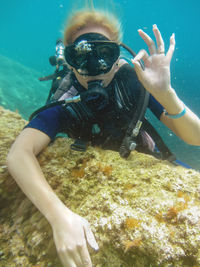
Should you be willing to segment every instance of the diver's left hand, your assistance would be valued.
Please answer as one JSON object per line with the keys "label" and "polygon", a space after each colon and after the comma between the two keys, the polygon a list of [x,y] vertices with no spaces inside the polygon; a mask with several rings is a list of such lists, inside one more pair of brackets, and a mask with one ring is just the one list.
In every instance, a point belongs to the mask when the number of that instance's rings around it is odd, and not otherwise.
{"label": "diver's left hand", "polygon": [[[147,45],[149,50],[150,56],[146,50],[141,50],[132,61],[135,67],[138,78],[143,85],[152,95],[158,99],[166,96],[166,92],[167,94],[171,90],[170,71],[170,64],[173,54],[175,47],[175,37],[173,33],[170,39],[170,45],[168,50],[165,55],[165,45],[160,32],[156,25],[153,25],[153,30],[156,40],[156,44],[143,30],[138,30],[140,35]],[[138,60],[143,60],[146,69],[143,70]]]}

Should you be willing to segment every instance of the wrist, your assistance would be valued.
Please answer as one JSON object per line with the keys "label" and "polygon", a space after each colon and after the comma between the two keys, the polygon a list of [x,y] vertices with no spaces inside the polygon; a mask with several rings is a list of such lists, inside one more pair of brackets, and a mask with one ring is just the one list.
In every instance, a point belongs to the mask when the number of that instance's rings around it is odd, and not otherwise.
{"label": "wrist", "polygon": [[168,87],[170,88],[164,92],[163,92],[162,96],[159,97],[159,100],[157,97],[158,102],[164,107],[165,111],[166,114],[175,115],[179,114],[183,111],[185,107],[182,101],[180,100],[175,91],[172,87]]}
{"label": "wrist", "polygon": [[184,104],[183,106],[184,108],[183,109],[180,113],[174,114],[169,114],[165,109],[164,111],[164,115],[172,119],[178,119],[184,116],[186,112],[186,108]]}
{"label": "wrist", "polygon": [[48,221],[52,226],[56,224],[61,218],[62,221],[62,217],[67,215],[69,217],[72,212],[72,211],[66,207],[62,201],[53,193],[51,194],[53,195],[49,195],[48,200],[46,203],[46,207],[44,215]]}

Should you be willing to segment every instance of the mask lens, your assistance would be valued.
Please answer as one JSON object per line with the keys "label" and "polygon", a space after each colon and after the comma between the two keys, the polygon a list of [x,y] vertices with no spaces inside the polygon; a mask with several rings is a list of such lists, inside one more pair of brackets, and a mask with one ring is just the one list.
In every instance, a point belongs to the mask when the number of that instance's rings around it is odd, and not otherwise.
{"label": "mask lens", "polygon": [[108,42],[104,44],[102,43],[98,43],[100,44],[96,46],[96,49],[98,57],[99,58],[103,59],[108,65],[113,65],[113,64],[117,59],[119,56],[119,48],[117,44],[115,43],[110,43]]}
{"label": "mask lens", "polygon": [[120,51],[118,44],[108,41],[82,41],[77,44],[70,45],[65,48],[65,58],[68,64],[72,66],[82,75],[95,76],[100,74],[109,72],[112,67],[114,63],[119,57]]}
{"label": "mask lens", "polygon": [[70,45],[65,48],[65,53],[64,51],[65,58],[68,64],[74,67],[75,68],[79,68],[86,59],[87,55],[87,54],[83,52],[84,53],[81,53],[75,49],[74,45]]}

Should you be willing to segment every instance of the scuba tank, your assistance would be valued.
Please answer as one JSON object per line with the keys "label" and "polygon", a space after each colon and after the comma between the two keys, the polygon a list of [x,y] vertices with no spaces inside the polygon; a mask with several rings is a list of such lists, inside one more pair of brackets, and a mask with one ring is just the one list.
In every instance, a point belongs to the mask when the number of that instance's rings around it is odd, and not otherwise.
{"label": "scuba tank", "polygon": [[[52,97],[55,93],[59,87],[62,81],[62,80],[70,71],[65,61],[64,54],[64,45],[61,38],[56,41],[55,51],[55,55],[49,57],[49,62],[51,65],[56,67],[56,69],[54,73],[47,76],[41,77],[40,76],[39,81],[45,81],[52,80],[51,88],[48,95],[46,102],[46,104],[50,104],[48,103],[50,102]],[[32,116],[31,114],[31,116],[30,119]]]}

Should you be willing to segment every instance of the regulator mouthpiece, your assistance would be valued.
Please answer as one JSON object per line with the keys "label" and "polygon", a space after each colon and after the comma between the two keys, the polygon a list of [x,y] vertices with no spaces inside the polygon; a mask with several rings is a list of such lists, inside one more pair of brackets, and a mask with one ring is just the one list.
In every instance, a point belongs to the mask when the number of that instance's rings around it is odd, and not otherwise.
{"label": "regulator mouthpiece", "polygon": [[96,81],[92,81],[88,82],[88,90],[83,93],[81,93],[81,100],[82,100],[88,105],[93,107],[97,110],[101,110],[103,108],[107,105],[109,101],[109,97],[107,92],[105,88],[103,88],[101,80],[94,80]]}

